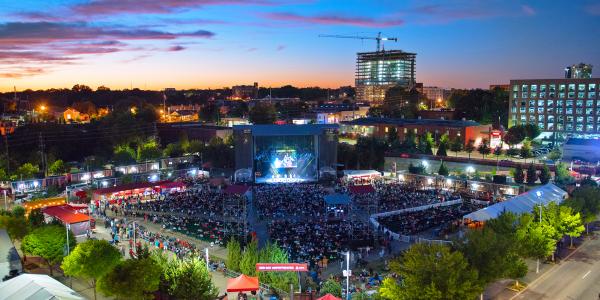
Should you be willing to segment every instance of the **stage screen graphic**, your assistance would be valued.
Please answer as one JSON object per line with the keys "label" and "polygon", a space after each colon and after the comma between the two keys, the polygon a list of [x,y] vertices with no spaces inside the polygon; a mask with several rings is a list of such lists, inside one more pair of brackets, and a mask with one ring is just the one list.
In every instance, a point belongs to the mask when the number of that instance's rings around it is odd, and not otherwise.
{"label": "stage screen graphic", "polygon": [[295,182],[317,181],[317,164],[315,138],[311,135],[292,135],[288,136],[255,136],[255,155],[254,159],[255,167],[255,182],[260,183]]}

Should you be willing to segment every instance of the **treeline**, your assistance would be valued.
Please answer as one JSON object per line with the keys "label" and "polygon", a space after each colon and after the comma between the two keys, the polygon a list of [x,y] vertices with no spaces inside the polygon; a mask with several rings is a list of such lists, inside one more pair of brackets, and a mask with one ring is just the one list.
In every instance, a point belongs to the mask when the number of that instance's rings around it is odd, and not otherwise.
{"label": "treeline", "polygon": [[[515,280],[513,285],[518,288],[520,279],[529,271],[524,259],[534,259],[538,261],[535,272],[539,272],[539,264],[541,260],[554,260],[559,248],[574,248],[574,239],[586,231],[587,225],[595,220],[600,210],[600,189],[593,186],[584,186],[574,191],[572,197],[559,205],[551,202],[540,210],[540,206],[534,207],[533,212],[519,215],[504,211],[499,217],[487,221],[483,228],[468,229],[465,235],[447,244],[430,243],[418,243],[413,245],[401,256],[390,262],[391,271],[399,275],[400,281],[390,277],[384,280],[378,291],[379,299],[476,299],[481,295],[487,285],[501,279],[511,278]],[[563,244],[565,236],[568,240]]]}

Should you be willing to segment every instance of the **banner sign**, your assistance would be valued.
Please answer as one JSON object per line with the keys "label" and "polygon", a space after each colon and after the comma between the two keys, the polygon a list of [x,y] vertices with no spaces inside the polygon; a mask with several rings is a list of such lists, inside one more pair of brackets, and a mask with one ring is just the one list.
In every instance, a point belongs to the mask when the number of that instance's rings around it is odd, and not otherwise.
{"label": "banner sign", "polygon": [[305,263],[256,263],[256,271],[261,272],[267,271],[278,272],[285,272],[289,271],[294,272],[308,272],[308,265]]}

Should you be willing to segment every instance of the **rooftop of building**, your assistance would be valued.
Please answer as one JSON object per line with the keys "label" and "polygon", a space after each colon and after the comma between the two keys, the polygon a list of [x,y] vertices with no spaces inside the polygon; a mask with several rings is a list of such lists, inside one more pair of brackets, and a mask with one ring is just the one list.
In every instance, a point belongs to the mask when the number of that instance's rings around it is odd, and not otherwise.
{"label": "rooftop of building", "polygon": [[575,145],[590,146],[599,147],[600,149],[600,139],[594,139],[574,138],[569,138],[565,143],[565,145]]}
{"label": "rooftop of building", "polygon": [[360,125],[364,126],[375,125],[379,125],[383,124],[400,126],[413,125],[433,126],[454,127],[464,127],[477,126],[481,125],[477,122],[469,120],[453,120],[431,119],[411,119],[393,118],[371,117],[362,118],[350,121],[342,122],[343,124],[350,125]]}
{"label": "rooftop of building", "polygon": [[199,123],[201,122],[174,122],[170,123],[157,123],[157,126],[160,127],[182,128],[201,128],[206,129],[225,130],[231,130],[231,128],[230,127],[214,125]]}
{"label": "rooftop of building", "polygon": [[543,79],[545,78],[537,79],[511,79],[510,81],[512,85],[514,83],[512,82],[536,81],[534,82],[549,81],[561,81],[565,82],[574,81],[580,81],[587,82],[585,81],[594,82],[600,81],[600,77],[588,78],[566,78],[562,77],[560,78],[549,78]]}
{"label": "rooftop of building", "polygon": [[288,135],[318,135],[322,134],[324,129],[338,129],[340,125],[336,124],[315,124],[297,125],[291,124],[279,125],[270,124],[266,125],[234,125],[233,127],[234,131],[250,130],[254,136],[265,136]]}

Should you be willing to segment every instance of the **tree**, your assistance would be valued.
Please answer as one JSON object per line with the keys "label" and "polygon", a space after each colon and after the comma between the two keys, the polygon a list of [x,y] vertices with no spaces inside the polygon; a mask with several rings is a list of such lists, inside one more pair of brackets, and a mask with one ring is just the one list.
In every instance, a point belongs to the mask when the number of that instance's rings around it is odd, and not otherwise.
{"label": "tree", "polygon": [[412,161],[409,165],[408,169],[409,173],[414,174],[425,174],[426,172],[426,170],[423,164],[421,163],[420,163],[417,165],[416,166],[412,164]]}
{"label": "tree", "polygon": [[114,152],[113,157],[113,161],[117,164],[127,164],[134,163],[136,160],[136,154],[134,150],[130,147],[127,145],[118,145],[120,146],[116,146]]}
{"label": "tree", "polygon": [[417,106],[420,101],[424,98],[416,89],[411,89],[409,90],[402,86],[398,85],[387,90],[381,107],[381,115],[385,117],[396,118],[415,118],[418,109]]}
{"label": "tree", "polygon": [[483,157],[485,160],[485,155],[487,155],[491,153],[491,150],[489,146],[488,147],[488,143],[487,139],[483,139],[481,143],[479,145],[477,149],[478,151]]}
{"label": "tree", "polygon": [[[298,278],[295,272],[260,272],[258,275],[260,281],[268,284],[271,286],[282,290],[286,290],[292,284],[297,287],[298,283]],[[286,251],[273,243],[267,243],[259,252],[259,262],[264,263],[289,263],[288,255]]]}
{"label": "tree", "polygon": [[326,294],[331,294],[334,296],[341,298],[342,296],[342,287],[340,283],[338,282],[333,278],[329,278],[329,279],[325,281],[322,285],[321,290],[321,294],[325,295]]}
{"label": "tree", "polygon": [[214,123],[218,120],[219,116],[219,109],[214,102],[209,102],[202,106],[202,107],[198,113],[198,116],[199,120],[205,123]]}
{"label": "tree", "polygon": [[518,247],[514,234],[499,234],[490,227],[487,226],[481,229],[469,229],[463,238],[455,242],[454,245],[465,257],[473,268],[478,271],[478,275],[480,282],[484,285],[488,284],[502,278],[521,278],[528,269],[524,262],[519,256]]}
{"label": "tree", "polygon": [[218,293],[218,289],[214,285],[211,280],[211,276],[204,262],[196,258],[186,259],[184,260],[169,258],[164,254],[152,254],[152,259],[155,259],[161,268],[161,288],[171,296],[176,299],[187,300],[193,300],[197,299],[204,300],[208,300],[215,299]]}
{"label": "tree", "polygon": [[540,182],[545,185],[546,184],[551,180],[551,175],[549,167],[545,164],[544,164],[541,171],[540,170],[539,178]]}
{"label": "tree", "polygon": [[558,148],[554,148],[549,154],[548,152],[547,158],[553,161],[555,161],[560,160],[560,159],[562,156],[561,150]]}
{"label": "tree", "polygon": [[35,228],[40,227],[44,224],[44,216],[41,210],[42,209],[33,209],[30,213],[27,219],[28,219],[29,225],[31,228]]}
{"label": "tree", "polygon": [[509,145],[511,147],[520,143],[525,139],[526,135],[524,128],[522,125],[515,125],[517,126],[512,126],[505,135],[503,141]]}
{"label": "tree", "polygon": [[514,179],[516,183],[522,184],[524,182],[525,178],[523,169],[521,165],[520,164],[516,166],[515,172]]}
{"label": "tree", "polygon": [[494,149],[493,153],[496,157],[498,161],[499,158],[503,153],[502,147],[500,146],[498,146]]}
{"label": "tree", "polygon": [[105,296],[114,296],[125,299],[154,299],[153,292],[158,291],[161,273],[162,271],[155,261],[149,258],[144,259],[130,259],[122,261],[118,264],[110,271],[105,275],[99,278],[97,287]]}
{"label": "tree", "polygon": [[521,157],[526,160],[528,158],[532,157],[531,142],[527,140],[523,142],[520,152]]}
{"label": "tree", "polygon": [[17,176],[17,178],[28,179],[29,179],[33,178],[36,174],[40,172],[39,167],[30,163],[25,163],[19,167],[16,171],[15,173]]}
{"label": "tree", "polygon": [[539,267],[540,259],[544,259],[553,254],[556,247],[556,241],[554,238],[556,235],[555,228],[545,223],[536,222],[532,214],[523,214],[520,219],[520,227],[517,231],[518,243],[520,247],[522,256],[531,257],[537,259],[536,273],[539,273]]}
{"label": "tree", "polygon": [[443,134],[440,139],[436,155],[439,156],[447,156],[447,149],[449,146],[449,139],[447,134]]}
{"label": "tree", "polygon": [[163,151],[163,155],[166,157],[179,157],[183,155],[184,153],[183,147],[181,143],[177,142],[175,143],[171,143],[167,144],[167,145]]}
{"label": "tree", "polygon": [[401,261],[395,260],[390,265],[391,269],[403,278],[403,288],[397,299],[473,299],[483,291],[483,287],[478,280],[478,273],[470,267],[468,262],[464,257],[462,253],[458,251],[451,251],[449,246],[437,244],[418,243],[412,245],[402,256]]}
{"label": "tree", "polygon": [[402,288],[401,287],[394,279],[395,278],[387,277],[382,282],[378,290],[377,294],[382,298],[388,300],[396,300],[401,293]]}
{"label": "tree", "polygon": [[240,261],[242,256],[240,243],[235,239],[231,238],[227,245],[228,257],[227,255],[226,267],[231,270],[237,272],[241,271],[240,270]]}
{"label": "tree", "polygon": [[570,248],[573,248],[573,237],[578,237],[586,230],[582,223],[581,214],[573,212],[572,208],[565,206],[560,206],[560,226],[563,230],[564,234],[570,237]]}
{"label": "tree", "polygon": [[243,252],[242,257],[239,264],[241,273],[245,274],[249,276],[256,276],[256,266],[255,266],[259,259],[258,246],[258,241],[254,240],[248,244],[245,248]]}
{"label": "tree", "polygon": [[539,127],[535,124],[530,123],[523,126],[525,137],[529,139],[529,140],[533,140],[538,136],[540,135],[541,131]]}
{"label": "tree", "polygon": [[463,144],[462,140],[458,137],[456,137],[451,141],[450,146],[450,151],[451,151],[455,152],[455,156],[457,157],[459,152],[463,150]]}
{"label": "tree", "polygon": [[59,175],[67,172],[67,168],[62,160],[58,159],[59,160],[55,160],[49,167],[49,172],[54,175]]}
{"label": "tree", "polygon": [[390,146],[397,144],[399,141],[398,132],[396,127],[395,126],[391,126],[388,131],[387,136],[387,141]]}
{"label": "tree", "polygon": [[469,139],[467,143],[464,148],[465,152],[469,153],[468,154],[468,158],[470,159],[471,153],[475,150],[474,141],[473,139]]}
{"label": "tree", "polygon": [[273,124],[277,117],[277,113],[275,108],[273,105],[266,103],[257,103],[249,112],[249,120],[254,124]]}
{"label": "tree", "polygon": [[138,145],[137,150],[137,162],[141,162],[158,159],[162,157],[162,152],[158,143],[153,138],[147,141]]}
{"label": "tree", "polygon": [[72,251],[64,260],[61,267],[66,275],[81,278],[85,280],[89,280],[94,291],[94,299],[96,299],[96,284],[99,279],[108,273],[120,262],[121,258],[119,251],[106,240],[88,240],[78,245]]}
{"label": "tree", "polygon": [[591,186],[582,186],[573,191],[573,197],[564,203],[572,208],[574,212],[581,214],[582,221],[586,224],[586,233],[588,229],[587,224],[588,224],[596,220],[596,216],[600,213],[600,188]]}
{"label": "tree", "polygon": [[[49,225],[34,229],[33,231],[24,237],[21,246],[23,253],[38,256],[45,261],[49,268],[51,275],[53,275],[53,266],[62,261],[66,252],[66,231],[64,227],[57,225]],[[69,235],[69,247],[75,247],[76,243],[74,236],[71,232]]]}
{"label": "tree", "polygon": [[531,185],[535,184],[538,178],[537,171],[534,165],[532,164],[528,165],[527,174],[526,180],[527,178],[527,184]]}
{"label": "tree", "polygon": [[444,161],[442,161],[438,170],[438,175],[444,176],[448,176],[449,174],[449,172],[447,168],[443,162]]}
{"label": "tree", "polygon": [[24,216],[22,217],[16,216],[12,213],[7,213],[0,216],[0,228],[5,228],[12,242],[13,241],[18,240],[22,240],[28,233],[30,228],[28,223]]}
{"label": "tree", "polygon": [[561,184],[568,184],[573,182],[574,180],[575,179],[571,176],[569,171],[564,163],[560,162],[555,165],[555,182]]}

